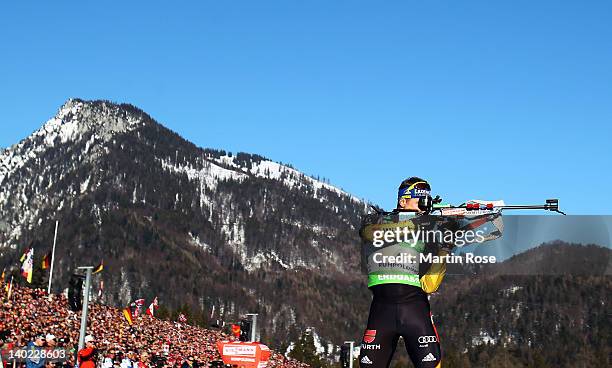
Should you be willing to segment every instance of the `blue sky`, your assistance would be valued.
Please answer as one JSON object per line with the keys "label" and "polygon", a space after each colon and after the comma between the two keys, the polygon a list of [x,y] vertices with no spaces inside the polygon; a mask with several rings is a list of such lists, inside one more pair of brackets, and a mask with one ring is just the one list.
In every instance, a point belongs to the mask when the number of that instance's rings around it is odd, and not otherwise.
{"label": "blue sky", "polygon": [[435,191],[453,203],[473,198],[500,199],[515,203],[539,202],[549,197],[558,197],[566,211],[576,214],[609,214],[612,146],[612,25],[612,1],[540,1],[231,1],[180,2],[6,2],[0,6],[0,147],[7,147],[28,135],[53,115],[67,98],[106,99],[135,104],[172,129],[200,146],[260,154],[290,164],[309,174],[320,175],[353,194],[390,208],[393,204],[397,185],[405,177],[413,175],[429,178]]}

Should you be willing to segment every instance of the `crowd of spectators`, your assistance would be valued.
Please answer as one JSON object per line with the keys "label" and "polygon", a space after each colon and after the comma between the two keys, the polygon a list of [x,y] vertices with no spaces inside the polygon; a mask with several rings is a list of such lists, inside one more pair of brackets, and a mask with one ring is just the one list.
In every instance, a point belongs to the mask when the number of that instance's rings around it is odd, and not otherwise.
{"label": "crowd of spectators", "polygon": [[[225,340],[233,340],[233,337],[218,330],[206,329],[188,324],[159,319],[143,314],[134,319],[132,327],[129,325],[119,309],[90,302],[87,333],[89,341],[87,347],[94,343],[96,355],[94,361],[97,368],[198,368],[218,366],[221,359],[215,342]],[[48,295],[44,290],[17,286],[13,286],[11,298],[7,301],[7,293],[3,284],[0,290],[0,348],[7,349],[25,347],[29,344],[41,344],[45,346],[66,349],[68,358],[63,362],[53,363],[47,362],[44,368],[70,368],[75,366],[76,348],[78,344],[80,321],[80,313],[69,310],[67,298],[61,294]],[[268,367],[306,368],[307,365],[273,352]]]}

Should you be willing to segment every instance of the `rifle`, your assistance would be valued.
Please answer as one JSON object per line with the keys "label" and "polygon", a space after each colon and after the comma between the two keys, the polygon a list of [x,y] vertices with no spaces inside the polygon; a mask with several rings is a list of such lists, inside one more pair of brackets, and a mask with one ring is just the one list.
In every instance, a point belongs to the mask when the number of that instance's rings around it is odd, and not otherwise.
{"label": "rifle", "polygon": [[439,195],[434,198],[429,196],[419,198],[419,207],[426,212],[445,215],[475,215],[499,212],[503,210],[545,210],[567,215],[559,209],[559,199],[547,199],[543,205],[507,205],[502,201],[485,201],[477,200],[469,201],[458,206],[446,205],[441,204],[442,200]]}

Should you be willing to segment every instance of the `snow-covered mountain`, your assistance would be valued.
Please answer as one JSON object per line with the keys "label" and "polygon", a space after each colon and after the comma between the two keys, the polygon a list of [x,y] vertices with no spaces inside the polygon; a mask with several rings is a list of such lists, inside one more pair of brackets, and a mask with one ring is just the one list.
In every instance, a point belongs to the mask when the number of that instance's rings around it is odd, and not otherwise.
{"label": "snow-covered mountain", "polygon": [[[0,224],[2,230],[9,231],[8,237],[4,233],[0,247],[16,246],[16,241],[20,239],[24,226],[30,228],[44,219],[39,216],[39,212],[45,207],[46,195],[50,193],[55,180],[63,180],[69,172],[52,172],[53,167],[47,165],[46,159],[51,151],[65,149],[72,161],[65,161],[67,171],[85,162],[91,163],[106,153],[104,145],[115,135],[128,132],[144,125],[142,116],[128,113],[119,106],[108,103],[88,103],[79,100],[71,99],[58,111],[57,115],[48,121],[38,130],[25,139],[0,153],[0,213],[2,217]],[[72,144],[82,141],[87,136],[84,148],[80,152],[70,149]],[[89,186],[89,181],[81,183],[79,191],[86,191]],[[5,216],[9,214],[19,214],[12,219]],[[64,208],[62,201],[58,209]],[[75,194],[70,192],[62,194]]]}
{"label": "snow-covered mountain", "polygon": [[365,202],[329,184],[310,177],[292,168],[255,155],[199,148],[156,122],[148,115],[132,105],[71,99],[41,128],[25,139],[0,153],[0,266],[16,266],[16,260],[25,246],[34,246],[36,258],[41,258],[51,248],[54,220],[60,220],[54,288],[63,289],[74,266],[105,261],[103,302],[120,305],[135,297],[151,297],[157,295],[171,308],[186,304],[203,315],[223,313],[222,318],[231,319],[242,313],[255,311],[263,314],[263,334],[277,338],[293,334],[304,326],[316,326],[323,336],[333,337],[332,326],[325,326],[324,317],[330,313],[356,313],[349,308],[345,297],[357,290],[357,295],[367,295],[359,274],[356,227],[366,207]]}

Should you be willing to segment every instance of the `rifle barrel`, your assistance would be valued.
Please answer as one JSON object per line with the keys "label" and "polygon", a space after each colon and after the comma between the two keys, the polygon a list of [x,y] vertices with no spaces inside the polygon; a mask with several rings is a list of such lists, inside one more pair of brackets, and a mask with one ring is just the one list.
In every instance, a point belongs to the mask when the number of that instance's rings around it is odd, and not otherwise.
{"label": "rifle barrel", "polygon": [[[541,205],[513,205],[493,206],[494,208],[503,209],[517,210],[526,209],[535,209],[546,210],[560,213],[561,214],[566,215],[565,213],[559,210],[559,205],[557,199],[548,199],[545,204]],[[463,204],[459,206],[452,206],[447,208],[467,208],[469,212],[469,205]]]}
{"label": "rifle barrel", "polygon": [[554,208],[548,205],[505,205],[503,206],[495,206],[496,208],[507,209],[542,209],[546,210]]}

